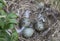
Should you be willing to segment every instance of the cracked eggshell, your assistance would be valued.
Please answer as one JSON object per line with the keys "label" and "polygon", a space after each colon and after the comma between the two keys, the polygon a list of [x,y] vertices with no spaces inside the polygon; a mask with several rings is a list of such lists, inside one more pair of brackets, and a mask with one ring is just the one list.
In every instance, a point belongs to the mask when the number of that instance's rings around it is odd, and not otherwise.
{"label": "cracked eggshell", "polygon": [[33,35],[34,31],[34,29],[30,28],[25,28],[23,31],[23,36],[27,38],[31,37]]}

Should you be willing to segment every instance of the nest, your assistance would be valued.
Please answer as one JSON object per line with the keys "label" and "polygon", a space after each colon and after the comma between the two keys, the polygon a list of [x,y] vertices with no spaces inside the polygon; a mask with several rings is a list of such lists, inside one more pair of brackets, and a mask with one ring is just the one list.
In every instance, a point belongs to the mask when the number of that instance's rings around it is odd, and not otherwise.
{"label": "nest", "polygon": [[[19,41],[57,41],[57,39],[59,39],[60,36],[58,35],[59,34],[59,30],[60,28],[59,28],[60,27],[60,24],[59,25],[60,21],[59,21],[60,19],[59,20],[60,12],[58,10],[52,8],[50,4],[43,4],[45,5],[44,8],[38,8],[37,2],[33,0],[19,0],[17,1],[17,0],[5,0],[6,3],[7,3],[7,7],[6,7],[6,10],[8,13],[12,11],[15,12],[19,17],[17,20],[19,22],[19,20],[21,20],[21,18],[23,18],[23,15],[26,10],[30,10],[31,12],[30,18],[33,22],[35,18],[37,17],[38,13],[42,13],[46,19],[45,26],[47,28],[44,31],[38,32],[36,30],[33,36],[30,38],[27,39],[23,37],[22,35],[19,35]],[[19,26],[17,28],[19,28]],[[57,33],[58,33],[58,34]],[[59,36],[59,37],[58,37]],[[58,38],[57,37],[58,37]],[[55,39],[56,38],[56,39]]]}

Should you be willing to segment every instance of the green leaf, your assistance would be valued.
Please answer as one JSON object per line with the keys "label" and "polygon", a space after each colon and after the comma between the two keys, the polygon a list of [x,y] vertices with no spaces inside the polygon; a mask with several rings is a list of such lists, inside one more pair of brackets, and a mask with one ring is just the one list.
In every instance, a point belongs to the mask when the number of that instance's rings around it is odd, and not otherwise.
{"label": "green leaf", "polygon": [[13,32],[11,36],[11,41],[18,41],[18,34],[15,29],[14,31],[13,29]]}
{"label": "green leaf", "polygon": [[17,18],[17,15],[13,13],[10,13],[8,16],[8,18]]}
{"label": "green leaf", "polygon": [[17,24],[17,23],[16,19],[9,19],[9,23],[16,24]]}
{"label": "green leaf", "polygon": [[9,27],[11,29],[15,28],[14,27],[14,24],[10,24]]}
{"label": "green leaf", "polygon": [[0,0],[0,2],[5,2],[2,0]]}
{"label": "green leaf", "polygon": [[4,6],[1,2],[0,4],[0,8],[1,10]]}
{"label": "green leaf", "polygon": [[0,15],[7,15],[5,11],[4,10],[0,10]]}
{"label": "green leaf", "polygon": [[4,24],[5,26],[4,20],[3,22],[0,18],[0,27],[3,28],[4,28]]}
{"label": "green leaf", "polygon": [[0,41],[10,41],[11,39],[11,37],[4,31],[6,30],[2,30],[2,32],[0,29]]}
{"label": "green leaf", "polygon": [[5,0],[0,0],[0,4],[1,2],[4,6],[5,5],[7,4],[3,1]]}

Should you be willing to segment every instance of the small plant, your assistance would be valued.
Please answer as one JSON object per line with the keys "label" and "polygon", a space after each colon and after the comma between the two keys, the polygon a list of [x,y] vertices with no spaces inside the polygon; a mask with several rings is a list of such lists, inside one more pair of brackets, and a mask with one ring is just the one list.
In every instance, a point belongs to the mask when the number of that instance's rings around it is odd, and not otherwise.
{"label": "small plant", "polygon": [[[17,15],[12,12],[8,14],[8,13],[4,11],[3,7],[5,7],[5,4],[3,0],[0,0],[0,41],[18,41],[18,35],[14,27],[15,25],[17,25],[17,21],[16,21]],[[6,31],[6,30],[11,29],[12,31],[11,35],[8,34]],[[12,30],[13,29],[13,30]]]}

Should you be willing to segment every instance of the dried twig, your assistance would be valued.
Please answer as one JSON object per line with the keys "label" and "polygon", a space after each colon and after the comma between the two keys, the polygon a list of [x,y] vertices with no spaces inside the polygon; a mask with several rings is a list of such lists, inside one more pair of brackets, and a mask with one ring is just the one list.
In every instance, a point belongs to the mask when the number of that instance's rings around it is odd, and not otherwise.
{"label": "dried twig", "polygon": [[57,30],[52,34],[52,37],[54,37],[56,33],[60,32]]}
{"label": "dried twig", "polygon": [[57,22],[55,23],[51,26],[45,31],[42,33],[42,36],[46,36],[48,32],[52,29],[54,28],[50,28],[54,26],[55,26]]}

